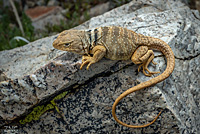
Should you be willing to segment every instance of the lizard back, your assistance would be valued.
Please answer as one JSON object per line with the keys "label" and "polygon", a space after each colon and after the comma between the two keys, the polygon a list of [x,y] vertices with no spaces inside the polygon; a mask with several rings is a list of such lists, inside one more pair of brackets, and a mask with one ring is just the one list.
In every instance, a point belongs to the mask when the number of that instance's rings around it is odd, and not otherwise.
{"label": "lizard back", "polygon": [[125,28],[123,28],[115,26],[112,26],[108,27],[100,27],[93,30],[86,31],[86,36],[90,46],[90,50],[96,46],[97,45],[104,45],[107,51],[105,57],[110,59],[113,60],[129,60],[134,52],[136,50],[137,46],[134,41],[135,37],[133,36],[135,36],[134,32]]}

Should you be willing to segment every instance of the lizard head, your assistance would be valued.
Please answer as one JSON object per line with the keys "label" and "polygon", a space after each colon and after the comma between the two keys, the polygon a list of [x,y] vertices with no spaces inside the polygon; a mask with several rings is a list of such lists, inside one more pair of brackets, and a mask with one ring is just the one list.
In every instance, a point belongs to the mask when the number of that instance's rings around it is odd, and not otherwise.
{"label": "lizard head", "polygon": [[62,32],[61,32],[53,43],[53,47],[60,50],[67,51],[79,54],[85,54],[83,46],[84,45],[82,41],[83,35],[84,35],[83,31],[75,30],[66,30]]}

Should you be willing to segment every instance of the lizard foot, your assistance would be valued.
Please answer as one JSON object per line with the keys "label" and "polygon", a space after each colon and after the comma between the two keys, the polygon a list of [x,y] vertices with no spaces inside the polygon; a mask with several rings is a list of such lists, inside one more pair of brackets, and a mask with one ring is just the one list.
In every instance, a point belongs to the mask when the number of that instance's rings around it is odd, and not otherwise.
{"label": "lizard foot", "polygon": [[89,70],[90,65],[95,63],[96,62],[93,57],[87,56],[82,56],[82,63],[80,67],[80,69],[82,69],[84,65],[88,64],[86,69]]}
{"label": "lizard foot", "polygon": [[[144,73],[144,75],[151,77],[154,74],[160,73],[159,71],[158,72],[153,72],[151,71],[147,68],[146,62],[140,65],[139,65],[139,67],[138,67],[138,73],[140,71],[141,67],[143,67],[143,73]],[[158,64],[152,61],[153,64]],[[146,72],[146,71],[148,71]],[[148,72],[148,73],[147,73]]]}
{"label": "lizard foot", "polygon": [[138,73],[140,70],[142,66],[143,68],[143,72],[145,76],[149,76],[149,77],[153,75],[154,74],[161,73],[159,72],[153,72],[148,69],[148,66],[151,61],[155,66],[157,63],[153,61],[154,57],[154,54],[152,50],[148,50],[148,47],[146,46],[141,46],[137,48],[133,54],[131,58],[131,61],[132,59],[133,63],[138,64],[140,64],[138,68]]}

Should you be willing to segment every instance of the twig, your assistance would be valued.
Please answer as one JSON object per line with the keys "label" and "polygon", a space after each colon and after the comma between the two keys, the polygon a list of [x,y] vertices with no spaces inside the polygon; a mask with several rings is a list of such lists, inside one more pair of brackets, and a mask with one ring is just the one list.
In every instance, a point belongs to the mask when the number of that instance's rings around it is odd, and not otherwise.
{"label": "twig", "polygon": [[17,20],[19,26],[23,36],[25,35],[24,32],[21,21],[20,20],[18,13],[14,4],[13,0],[9,0],[10,3],[13,9],[13,11]]}

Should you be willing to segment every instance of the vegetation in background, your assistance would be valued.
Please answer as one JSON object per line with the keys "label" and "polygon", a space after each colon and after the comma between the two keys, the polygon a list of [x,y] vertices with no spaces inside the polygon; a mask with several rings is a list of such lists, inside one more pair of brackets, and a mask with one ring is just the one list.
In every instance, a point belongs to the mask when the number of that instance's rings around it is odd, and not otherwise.
{"label": "vegetation in background", "polygon": [[[88,13],[89,11],[89,9],[98,4],[106,2],[106,0],[72,0],[69,2],[62,0],[61,1],[61,6],[66,10],[65,14],[63,14],[64,16],[67,20],[67,22],[61,21],[60,25],[58,25],[50,26],[50,25],[46,27],[48,32],[48,33],[55,32],[62,32],[64,28],[65,30],[68,29],[69,29],[79,25],[80,24],[90,19],[90,17]],[[83,16],[85,17],[82,17]]]}
{"label": "vegetation in background", "polygon": [[[14,13],[13,13],[12,9],[8,8],[9,7],[4,8],[3,9],[1,4],[0,7],[0,34],[0,51],[8,49],[11,49],[17,47],[22,46],[26,44],[27,43],[21,40],[15,40],[14,37],[17,36],[22,36],[22,34],[15,19]],[[33,41],[34,39],[34,29],[32,25],[31,24],[31,20],[24,14],[26,13],[22,13],[20,14],[23,27],[24,27],[25,37],[22,37],[30,41]]]}
{"label": "vegetation in background", "polygon": [[[96,5],[110,1],[108,0],[71,0],[70,2],[64,1],[66,0],[61,0],[62,7],[68,11],[63,15],[67,18],[67,23],[62,21],[61,20],[61,24],[59,26],[57,25],[51,26],[47,26],[47,29],[49,33],[54,32],[62,32],[64,28],[65,29],[69,29],[73,27],[77,26],[82,23],[90,19],[89,13],[88,13],[90,9]],[[112,0],[113,9],[114,8],[120,6],[131,1],[132,0]],[[84,16],[83,18],[81,17]]]}

